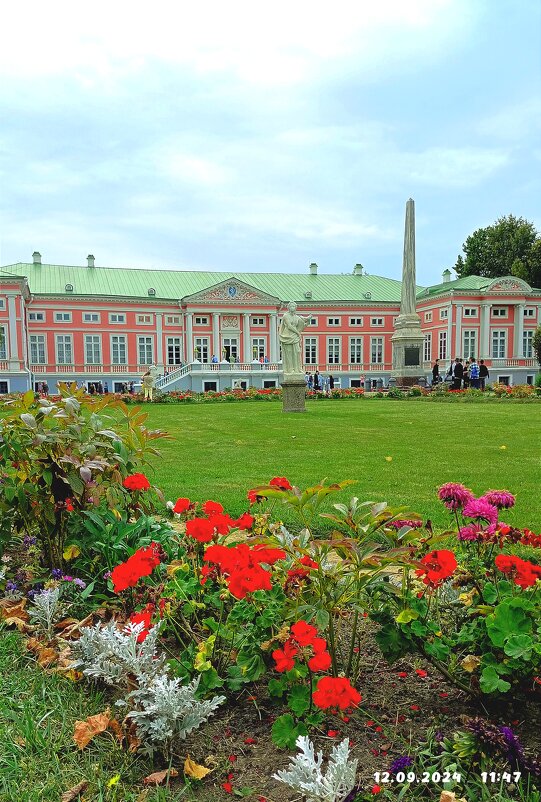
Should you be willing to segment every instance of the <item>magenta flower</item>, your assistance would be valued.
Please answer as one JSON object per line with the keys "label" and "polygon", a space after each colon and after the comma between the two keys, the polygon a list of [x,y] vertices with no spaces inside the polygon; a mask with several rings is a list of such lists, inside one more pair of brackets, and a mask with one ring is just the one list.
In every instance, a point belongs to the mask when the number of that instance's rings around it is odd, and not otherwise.
{"label": "magenta flower", "polygon": [[462,484],[449,482],[441,486],[438,491],[438,496],[443,502],[447,508],[454,511],[463,507],[474,497],[472,492]]}
{"label": "magenta flower", "polygon": [[482,498],[492,505],[499,509],[508,509],[514,506],[515,502],[515,496],[506,490],[498,491],[500,490],[489,490],[484,494]]}
{"label": "magenta flower", "polygon": [[496,524],[498,519],[498,509],[493,505],[488,502],[485,498],[481,497],[482,498],[471,498],[464,507],[463,512],[463,517],[472,518],[476,520],[483,520],[490,524]]}
{"label": "magenta flower", "polygon": [[472,524],[465,527],[461,527],[457,535],[458,540],[463,541],[477,541],[481,539],[481,534],[482,528],[477,524]]}

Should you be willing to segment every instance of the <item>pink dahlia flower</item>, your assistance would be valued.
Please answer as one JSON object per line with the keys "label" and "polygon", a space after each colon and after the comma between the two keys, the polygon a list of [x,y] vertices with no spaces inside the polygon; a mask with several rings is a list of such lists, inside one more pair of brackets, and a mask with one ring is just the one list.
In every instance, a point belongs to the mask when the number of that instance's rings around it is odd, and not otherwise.
{"label": "pink dahlia flower", "polygon": [[449,482],[441,486],[438,491],[438,496],[440,500],[442,500],[446,507],[451,510],[457,510],[465,506],[474,497],[472,492],[462,484]]}
{"label": "pink dahlia flower", "polygon": [[482,498],[492,505],[499,509],[509,509],[515,505],[515,496],[506,490],[489,490],[484,494]]}
{"label": "pink dahlia flower", "polygon": [[485,498],[481,497],[482,498],[471,498],[464,507],[463,512],[464,517],[471,518],[478,520],[483,520],[490,524],[496,524],[498,517],[498,509],[493,505],[488,502]]}

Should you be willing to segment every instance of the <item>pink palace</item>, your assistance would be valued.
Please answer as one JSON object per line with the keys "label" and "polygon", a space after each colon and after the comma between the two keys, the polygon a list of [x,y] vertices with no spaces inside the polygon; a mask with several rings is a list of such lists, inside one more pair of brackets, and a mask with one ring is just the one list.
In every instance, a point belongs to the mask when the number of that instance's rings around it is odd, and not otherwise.
{"label": "pink palace", "polygon": [[[52,393],[59,381],[101,382],[105,389],[115,392],[131,381],[138,387],[142,373],[154,364],[160,377],[156,383],[161,390],[222,390],[227,387],[278,387],[282,379],[278,333],[279,320],[289,301],[296,301],[299,313],[311,318],[302,335],[305,370],[335,377],[335,387],[386,387],[392,374],[392,330],[400,309],[401,281],[368,274],[359,263],[347,274],[321,274],[314,262],[304,274],[204,272],[113,268],[96,266],[94,256],[88,256],[84,266],[45,264],[37,251],[30,262],[8,265],[0,268],[0,393],[23,391],[46,380]],[[541,291],[512,276],[491,279],[475,276],[453,279],[450,271],[445,269],[441,283],[417,289],[416,306],[424,338],[421,372],[429,380],[434,359],[439,358],[442,374],[455,356],[483,358],[490,372],[489,382],[533,383],[537,369],[532,346],[533,333],[541,321]]]}

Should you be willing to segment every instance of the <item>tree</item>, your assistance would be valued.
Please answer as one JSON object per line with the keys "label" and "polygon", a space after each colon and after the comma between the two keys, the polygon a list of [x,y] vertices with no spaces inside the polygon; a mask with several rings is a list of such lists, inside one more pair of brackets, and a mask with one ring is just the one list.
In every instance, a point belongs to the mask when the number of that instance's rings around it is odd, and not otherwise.
{"label": "tree", "polygon": [[538,326],[534,334],[532,342],[533,349],[541,369],[541,326]]}
{"label": "tree", "polygon": [[541,238],[532,222],[510,215],[498,219],[493,225],[478,229],[469,236],[463,246],[464,258],[459,254],[455,267],[456,272],[461,276],[476,275],[491,277],[514,275],[523,279],[534,286],[541,286]]}

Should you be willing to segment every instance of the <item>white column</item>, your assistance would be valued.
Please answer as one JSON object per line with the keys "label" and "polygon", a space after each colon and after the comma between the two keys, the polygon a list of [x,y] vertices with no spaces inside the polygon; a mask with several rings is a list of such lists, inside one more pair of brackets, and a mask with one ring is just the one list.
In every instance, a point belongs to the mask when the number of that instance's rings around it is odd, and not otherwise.
{"label": "white column", "polygon": [[456,307],[455,337],[455,353],[452,358],[462,355],[462,346],[461,342],[462,334],[462,316],[463,304],[457,304]]}
{"label": "white column", "polygon": [[193,313],[185,313],[185,350],[186,362],[189,363],[193,362],[194,358],[193,329]]}
{"label": "white column", "polygon": [[17,295],[14,293],[6,293],[8,301],[8,315],[9,335],[6,339],[7,358],[11,363],[10,370],[19,370],[19,357],[17,323],[16,300]]}
{"label": "white column", "polygon": [[217,357],[218,361],[221,361],[220,331],[220,313],[213,313],[213,324],[212,335],[213,339],[212,348],[213,349],[212,353]]}
{"label": "white column", "polygon": [[164,368],[163,345],[163,313],[156,313],[156,328],[157,350],[157,366],[163,372]]}
{"label": "white column", "polygon": [[480,333],[481,339],[479,351],[479,358],[486,359],[490,357],[490,345],[489,336],[490,316],[491,304],[488,302],[481,304],[480,311],[481,321],[481,329]]}
{"label": "white column", "polygon": [[275,364],[278,360],[278,350],[277,327],[277,313],[270,313],[270,362]]}
{"label": "white column", "polygon": [[515,318],[514,323],[514,358],[523,358],[523,341],[524,319],[524,313],[525,303],[518,303],[514,305]]}
{"label": "white column", "polygon": [[447,329],[447,339],[446,358],[449,364],[451,364],[453,357],[452,339],[453,315],[453,308],[452,303],[448,306]]}
{"label": "white column", "polygon": [[250,334],[250,313],[243,313],[243,345],[244,357],[243,362],[252,362],[252,356]]}

